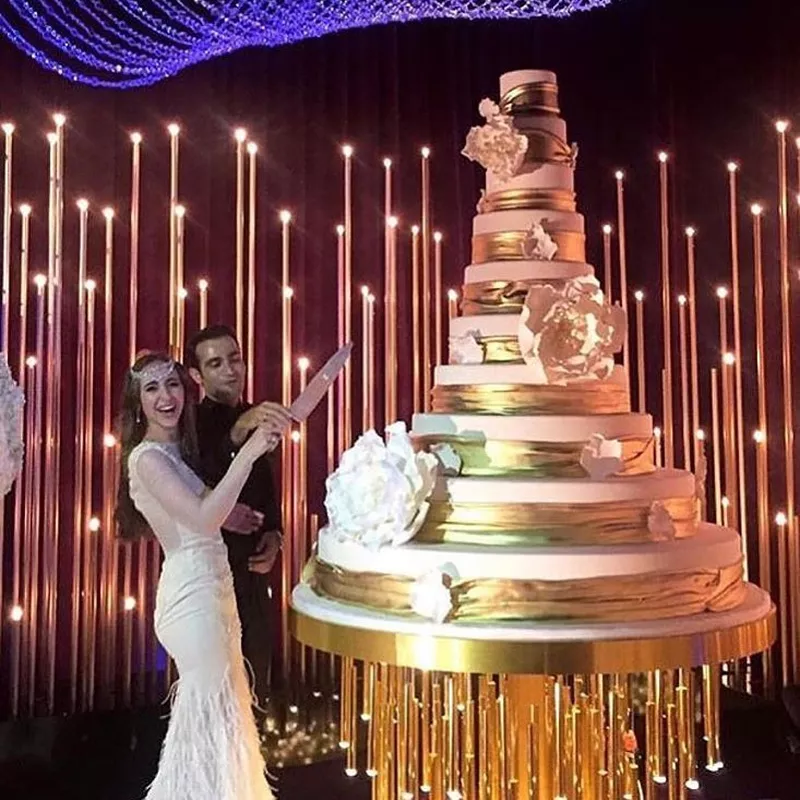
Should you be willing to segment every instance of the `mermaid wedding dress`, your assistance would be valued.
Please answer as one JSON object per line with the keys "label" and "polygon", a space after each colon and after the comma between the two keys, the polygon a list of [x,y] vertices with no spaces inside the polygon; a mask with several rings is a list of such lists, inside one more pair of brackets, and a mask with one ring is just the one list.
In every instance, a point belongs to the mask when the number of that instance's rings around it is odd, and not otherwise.
{"label": "mermaid wedding dress", "polygon": [[252,699],[241,647],[241,633],[232,580],[220,526],[231,511],[250,472],[252,461],[244,450],[235,457],[225,477],[214,490],[204,495],[206,487],[181,458],[178,446],[144,441],[129,456],[130,496],[151,527],[164,552],[165,558],[156,596],[155,621],[156,636],[177,665],[179,677],[171,691],[173,698],[171,716],[156,776],[146,800],[270,800],[273,796],[268,784],[251,705]]}

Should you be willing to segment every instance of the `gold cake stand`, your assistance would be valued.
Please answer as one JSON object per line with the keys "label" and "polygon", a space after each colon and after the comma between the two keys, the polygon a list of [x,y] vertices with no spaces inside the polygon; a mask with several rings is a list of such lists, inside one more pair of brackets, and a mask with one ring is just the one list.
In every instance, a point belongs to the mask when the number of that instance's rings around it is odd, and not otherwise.
{"label": "gold cake stand", "polygon": [[[551,641],[492,640],[417,632],[394,632],[329,621],[296,604],[291,617],[293,635],[304,645],[342,656],[340,748],[346,753],[346,774],[355,776],[361,768],[372,778],[373,800],[634,800],[641,786],[646,799],[687,800],[698,786],[698,754],[709,772],[722,768],[719,740],[719,702],[721,665],[766,650],[776,638],[776,617],[774,605],[754,619],[700,632],[646,638]],[[637,732],[644,735],[644,760],[640,762]]]}

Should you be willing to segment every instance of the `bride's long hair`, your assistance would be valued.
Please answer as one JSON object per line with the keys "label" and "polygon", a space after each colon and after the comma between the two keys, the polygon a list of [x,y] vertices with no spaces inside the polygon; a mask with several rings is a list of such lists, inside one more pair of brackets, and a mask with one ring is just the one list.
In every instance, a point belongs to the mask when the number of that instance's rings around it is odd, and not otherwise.
{"label": "bride's long hair", "polygon": [[[120,456],[121,460],[115,517],[120,537],[129,540],[151,535],[149,525],[135,506],[130,496],[128,463],[131,452],[144,438],[147,428],[147,421],[142,410],[140,381],[137,375],[149,365],[156,363],[168,364],[172,361],[167,354],[150,352],[139,356],[125,376],[117,425],[121,446]],[[196,427],[196,387],[184,366],[175,361],[175,368],[184,388],[185,399],[184,406],[179,422],[179,443],[181,455],[185,462],[195,468],[199,460]]]}

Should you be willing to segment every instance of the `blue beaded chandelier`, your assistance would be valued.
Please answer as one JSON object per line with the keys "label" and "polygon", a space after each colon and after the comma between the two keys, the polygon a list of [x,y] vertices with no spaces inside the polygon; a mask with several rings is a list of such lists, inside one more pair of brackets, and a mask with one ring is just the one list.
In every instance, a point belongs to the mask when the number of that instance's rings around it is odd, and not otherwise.
{"label": "blue beaded chandelier", "polygon": [[440,18],[497,19],[508,18],[561,17],[609,4],[613,0],[4,0],[0,5],[0,32],[35,61],[73,81],[98,86],[126,88],[148,85],[173,75],[190,65],[248,46],[274,46],[320,36],[337,31],[385,23]]}

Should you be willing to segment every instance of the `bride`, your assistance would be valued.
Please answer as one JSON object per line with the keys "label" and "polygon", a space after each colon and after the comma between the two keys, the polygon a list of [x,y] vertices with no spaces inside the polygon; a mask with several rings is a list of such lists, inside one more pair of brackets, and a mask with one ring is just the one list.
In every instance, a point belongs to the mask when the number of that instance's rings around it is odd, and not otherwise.
{"label": "bride", "polygon": [[251,695],[241,648],[241,635],[232,581],[220,528],[230,515],[255,460],[276,447],[289,421],[288,412],[277,411],[255,432],[232,459],[226,475],[215,489],[209,491],[191,468],[198,458],[191,382],[184,368],[165,355],[149,354],[139,358],[126,375],[121,412],[122,463],[117,513],[121,535],[128,539],[154,532],[165,555],[156,597],[155,626],[157,637],[177,666],[179,678],[172,690],[175,699],[157,773],[146,800],[268,800],[272,799],[251,707]]}

